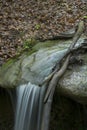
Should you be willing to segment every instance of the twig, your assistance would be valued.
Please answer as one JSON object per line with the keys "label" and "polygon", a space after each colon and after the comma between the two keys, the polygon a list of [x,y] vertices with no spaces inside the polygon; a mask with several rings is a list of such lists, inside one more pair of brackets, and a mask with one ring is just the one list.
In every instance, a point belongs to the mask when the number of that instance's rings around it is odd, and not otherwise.
{"label": "twig", "polygon": [[[82,34],[83,30],[84,27],[81,27],[83,29],[78,29],[80,28],[80,25],[83,25],[84,26],[83,22],[80,22],[77,32],[79,36],[76,36],[77,34],[74,36],[78,38],[73,38],[75,39],[73,40],[74,42],[71,44],[73,44],[71,48],[70,46],[70,50],[69,48],[67,53],[66,51],[66,55],[65,53],[64,57],[62,57],[60,63],[63,59],[64,62],[62,65],[62,66],[59,71],[59,67],[57,66],[55,67],[54,72],[51,73],[48,77],[48,79],[46,83],[48,87],[47,86],[46,93],[44,96],[44,100],[43,104],[44,102],[43,111],[42,125],[41,130],[48,130],[50,116],[51,106],[53,98],[53,95],[56,87],[59,80],[66,70],[69,63],[69,60],[72,54],[72,52],[71,54],[72,49],[76,49],[74,47],[76,43],[75,42],[76,41],[77,43],[77,41],[81,34]],[[64,58],[65,58],[67,59],[64,60]],[[79,30],[79,33],[78,31]]]}
{"label": "twig", "polygon": [[59,71],[55,73],[52,79],[49,84],[49,89],[48,87],[47,92],[44,99],[44,104],[46,102],[50,94],[51,94],[52,97],[55,90],[55,88],[59,80],[64,73],[67,68],[71,54],[69,54],[66,59],[66,60],[63,65]]}
{"label": "twig", "polygon": [[[50,94],[53,93],[54,93],[54,91],[59,80],[64,73],[68,65],[71,54],[71,53],[79,38],[83,32],[84,30],[84,23],[85,22],[81,21],[78,26],[78,29],[73,39],[73,41],[68,50],[64,56],[64,58],[63,56],[59,63],[65,58],[66,58],[66,59],[60,70],[58,72],[59,67],[58,69],[57,65],[54,71],[52,75],[51,73],[51,76],[48,77],[50,77],[50,81],[48,81],[49,83],[46,94],[44,99],[44,103],[46,103],[47,99],[48,99]],[[53,97],[53,94],[52,95]]]}
{"label": "twig", "polygon": [[[87,49],[87,45],[84,44],[84,43],[80,43],[82,44],[80,45],[76,47],[75,47],[69,51],[68,50],[66,54],[69,55],[71,52],[72,54],[76,51],[82,49]],[[40,85],[41,86],[52,79],[53,75],[59,70],[59,68],[55,68],[57,69],[54,69],[54,71],[52,71],[50,75],[48,75]],[[64,54],[63,58],[65,56]],[[58,62],[59,64],[61,63],[59,62]]]}

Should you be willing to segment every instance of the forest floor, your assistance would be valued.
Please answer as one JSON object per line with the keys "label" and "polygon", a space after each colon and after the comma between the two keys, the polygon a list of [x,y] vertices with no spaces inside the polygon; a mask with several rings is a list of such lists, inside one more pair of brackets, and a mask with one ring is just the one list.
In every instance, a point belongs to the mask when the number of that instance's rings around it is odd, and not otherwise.
{"label": "forest floor", "polygon": [[41,0],[0,0],[0,65],[1,65],[8,59],[16,55],[18,51],[22,50],[24,42],[28,39],[32,39],[39,38],[43,40],[46,39],[52,38],[53,36],[57,36],[59,33],[67,30],[72,28],[76,25],[77,25],[80,20],[84,19],[85,21],[85,25],[86,29],[85,30],[85,35],[87,32],[87,1],[85,0],[42,0],[42,3]]}

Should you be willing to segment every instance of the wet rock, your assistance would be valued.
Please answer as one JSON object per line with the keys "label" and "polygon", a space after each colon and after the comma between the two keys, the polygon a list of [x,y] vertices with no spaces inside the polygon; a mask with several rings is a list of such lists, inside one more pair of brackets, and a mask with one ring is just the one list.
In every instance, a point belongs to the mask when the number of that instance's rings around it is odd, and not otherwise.
{"label": "wet rock", "polygon": [[[38,85],[42,83],[45,78],[51,73],[53,68],[55,65],[61,58],[65,53],[67,50],[67,49],[72,41],[71,40],[61,41],[63,40],[59,40],[57,41],[47,41],[43,43],[44,44],[39,43],[33,47],[31,52],[25,52],[19,56],[19,57],[9,61],[0,68],[0,86],[3,87],[7,88],[12,87],[16,87],[22,84],[28,83],[29,81],[34,84]],[[60,81],[57,88],[60,94],[71,98],[79,102],[85,104],[83,103],[87,104],[87,53],[83,54],[78,54],[78,52],[76,56],[80,57],[83,61],[83,64],[71,64],[70,67],[72,69],[68,69]],[[83,39],[80,39],[78,43],[79,44],[83,42]]]}

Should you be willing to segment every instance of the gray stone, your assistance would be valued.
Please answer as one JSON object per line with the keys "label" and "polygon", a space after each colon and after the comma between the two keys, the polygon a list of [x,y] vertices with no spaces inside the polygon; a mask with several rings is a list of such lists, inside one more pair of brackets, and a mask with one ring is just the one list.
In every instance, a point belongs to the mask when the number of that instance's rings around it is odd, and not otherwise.
{"label": "gray stone", "polygon": [[[70,40],[68,40],[64,41],[61,40],[57,41],[48,41],[43,43],[39,43],[35,46],[33,48],[33,52],[29,54],[29,52],[27,53],[24,52],[22,55],[15,59],[9,61],[0,68],[0,86],[6,88],[12,87],[16,87],[22,84],[24,84],[30,82],[37,85],[41,84],[46,77],[51,73],[52,69],[55,65],[61,58],[65,53],[67,50],[67,49],[72,41]],[[87,104],[87,54],[78,55],[84,60],[84,64],[82,65],[77,64],[72,66],[71,69],[68,69],[60,81],[57,88],[60,94],[71,98],[79,102],[85,104],[83,103]],[[79,45],[83,40],[82,37],[78,42]]]}

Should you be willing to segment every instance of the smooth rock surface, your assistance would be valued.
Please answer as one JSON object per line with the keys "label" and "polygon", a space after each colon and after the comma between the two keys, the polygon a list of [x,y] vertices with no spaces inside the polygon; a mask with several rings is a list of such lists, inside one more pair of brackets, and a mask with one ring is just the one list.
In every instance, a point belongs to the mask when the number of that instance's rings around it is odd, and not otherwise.
{"label": "smooth rock surface", "polygon": [[[22,84],[24,84],[30,81],[32,83],[37,85],[41,84],[46,77],[51,73],[52,69],[55,65],[65,53],[67,50],[67,49],[72,41],[68,40],[64,41],[60,40],[58,41],[48,41],[43,43],[39,43],[35,46],[33,48],[33,52],[32,54],[24,53],[19,57],[16,59],[11,60],[9,61],[0,68],[0,86],[3,87],[9,88],[10,87],[16,87]],[[79,65],[77,64],[72,66],[71,69],[68,69],[65,74],[60,81],[58,87],[57,87],[59,91],[60,94],[65,95],[72,98],[81,103],[87,103],[87,54],[78,55],[84,60],[84,64],[83,65]],[[82,39],[80,39],[78,43],[79,44],[84,40]]]}
{"label": "smooth rock surface", "polygon": [[67,70],[63,77],[62,78],[59,82],[59,90],[61,94],[62,92],[62,94],[67,96],[67,95],[72,98],[81,103],[87,103],[87,54],[83,55],[79,55],[80,58],[84,59],[84,61],[83,65],[73,65],[72,69],[71,70]]}

